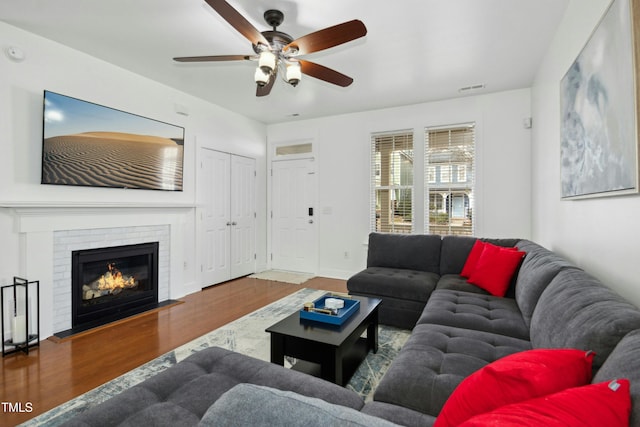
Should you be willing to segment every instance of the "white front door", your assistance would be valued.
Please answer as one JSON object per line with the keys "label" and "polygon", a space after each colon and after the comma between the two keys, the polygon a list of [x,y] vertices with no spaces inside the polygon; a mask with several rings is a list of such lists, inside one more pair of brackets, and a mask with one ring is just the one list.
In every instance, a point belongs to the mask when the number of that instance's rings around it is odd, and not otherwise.
{"label": "white front door", "polygon": [[277,161],[272,162],[272,269],[314,273],[317,267],[317,227],[316,223],[317,211],[315,206],[316,192],[316,184],[314,163],[312,159]]}
{"label": "white front door", "polygon": [[205,287],[255,272],[255,206],[254,202],[255,160],[204,148],[201,151],[201,166],[199,184],[201,206],[199,207],[201,224],[200,229],[201,285]]}

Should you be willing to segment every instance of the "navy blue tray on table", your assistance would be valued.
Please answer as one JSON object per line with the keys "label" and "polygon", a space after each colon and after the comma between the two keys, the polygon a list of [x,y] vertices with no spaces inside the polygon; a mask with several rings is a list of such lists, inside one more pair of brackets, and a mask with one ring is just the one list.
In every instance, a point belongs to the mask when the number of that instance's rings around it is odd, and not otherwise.
{"label": "navy blue tray on table", "polygon": [[334,298],[344,300],[344,307],[338,310],[336,315],[322,313],[311,311],[300,310],[300,318],[310,320],[336,325],[341,325],[353,315],[359,308],[360,301],[348,298],[341,298],[338,296],[327,294],[313,302],[315,308],[324,309],[325,307],[325,300],[328,298]]}

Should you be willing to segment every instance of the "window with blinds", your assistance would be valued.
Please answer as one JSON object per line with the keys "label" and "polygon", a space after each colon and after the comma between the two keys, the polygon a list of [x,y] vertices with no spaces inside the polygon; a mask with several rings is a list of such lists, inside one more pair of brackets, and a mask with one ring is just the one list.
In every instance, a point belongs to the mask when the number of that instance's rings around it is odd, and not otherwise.
{"label": "window with blinds", "polygon": [[393,133],[373,134],[371,140],[372,181],[371,210],[371,230],[380,232],[403,233],[409,233],[413,232],[414,204],[413,177],[414,172],[413,163],[413,131],[402,131]]}
{"label": "window with blinds", "polygon": [[475,125],[471,123],[447,127],[425,128],[425,185],[428,195],[428,230],[428,234],[453,235],[474,235],[474,220],[473,216],[474,200],[474,193]]}

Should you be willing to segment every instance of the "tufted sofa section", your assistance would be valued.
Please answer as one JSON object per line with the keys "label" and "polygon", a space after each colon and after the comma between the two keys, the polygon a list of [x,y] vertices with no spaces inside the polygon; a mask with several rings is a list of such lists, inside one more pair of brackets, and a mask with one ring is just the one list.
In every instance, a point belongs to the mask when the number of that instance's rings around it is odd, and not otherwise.
{"label": "tufted sofa section", "polygon": [[433,324],[419,324],[414,329],[410,338],[394,361],[376,389],[374,400],[409,408],[436,417],[448,397],[459,383],[467,376],[491,362],[515,352],[532,349],[529,341],[502,335],[480,331]]}
{"label": "tufted sofa section", "polygon": [[[381,323],[408,329],[413,328],[422,313],[427,302],[435,289],[455,289],[473,292],[479,288],[471,287],[459,275],[470,251],[477,238],[462,236],[411,235],[380,233],[370,233],[368,243],[367,268],[348,279],[347,286],[350,294],[380,298],[382,302],[379,311],[379,319]],[[514,246],[520,239],[481,239],[501,246]]]}
{"label": "tufted sofa section", "polygon": [[156,425],[177,427],[197,425],[208,410],[223,394],[242,383],[260,385],[297,393],[303,396],[318,398],[326,402],[359,411],[365,405],[359,395],[352,391],[326,381],[270,363],[217,347],[213,347],[196,353],[181,362],[108,400],[96,407],[70,420],[65,425],[82,427],[93,426],[129,426],[134,427]]}
{"label": "tufted sofa section", "polygon": [[427,324],[434,324],[478,330],[529,340],[529,329],[521,315],[514,299],[496,297],[489,295],[459,291],[449,290],[445,292],[434,292],[416,325]]}
{"label": "tufted sofa section", "polygon": [[[409,339],[377,387],[373,401],[366,404],[363,411],[373,413],[392,421],[399,421],[392,408],[398,407],[437,417],[447,399],[461,381],[473,372],[509,354],[536,348],[574,348],[594,351],[594,381],[625,377],[631,380],[635,425],[640,425],[640,370],[632,370],[624,365],[637,366],[640,353],[633,355],[631,350],[640,347],[640,311],[592,276],[542,246],[527,240],[518,240],[513,244],[527,253],[514,279],[510,293],[505,297],[493,296],[468,283],[459,274],[475,239],[449,236],[442,239],[442,247],[446,244],[454,261],[448,261],[448,270],[442,267],[445,257],[441,253],[441,270],[447,273],[440,277],[413,329]],[[506,246],[509,240],[500,240]],[[461,252],[453,255],[454,248]]]}
{"label": "tufted sofa section", "polygon": [[409,328],[415,324],[432,292],[435,288],[439,278],[441,237],[433,235],[403,235],[379,233],[372,233],[369,237],[369,245],[366,269],[349,279],[348,286],[350,293],[363,296],[375,296],[383,301],[379,310],[379,322],[386,324]]}

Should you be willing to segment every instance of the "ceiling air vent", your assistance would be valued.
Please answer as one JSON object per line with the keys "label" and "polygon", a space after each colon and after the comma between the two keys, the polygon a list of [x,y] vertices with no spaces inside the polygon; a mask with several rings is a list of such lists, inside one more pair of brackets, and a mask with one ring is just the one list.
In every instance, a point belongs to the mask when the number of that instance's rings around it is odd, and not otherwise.
{"label": "ceiling air vent", "polygon": [[476,85],[465,86],[467,87],[462,87],[458,89],[458,92],[462,94],[466,94],[476,92],[484,89],[485,88],[485,84],[474,84]]}

